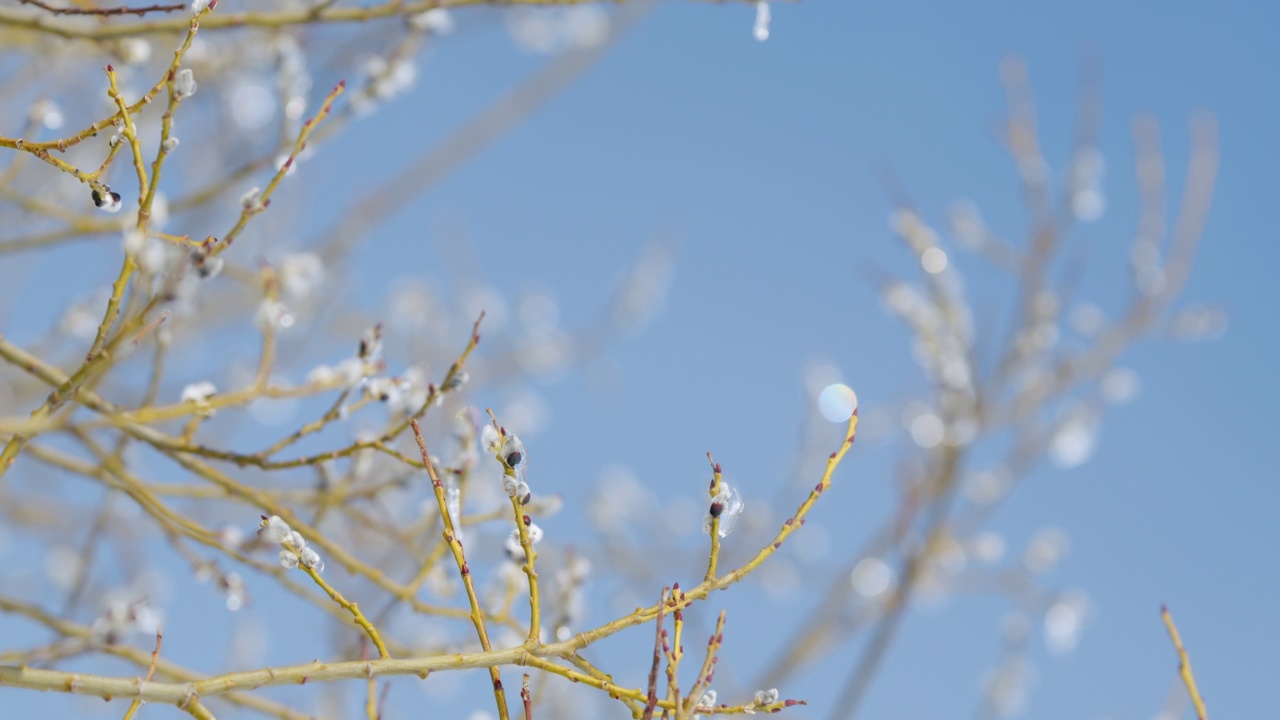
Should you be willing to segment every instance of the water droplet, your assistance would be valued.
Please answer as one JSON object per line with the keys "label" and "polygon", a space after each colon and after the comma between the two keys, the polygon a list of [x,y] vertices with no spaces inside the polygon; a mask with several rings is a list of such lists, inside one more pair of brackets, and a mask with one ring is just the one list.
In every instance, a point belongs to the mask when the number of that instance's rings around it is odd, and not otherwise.
{"label": "water droplet", "polygon": [[819,396],[818,403],[820,412],[825,419],[831,422],[846,422],[858,408],[858,402],[856,394],[849,386],[842,383],[834,383],[823,389]]}

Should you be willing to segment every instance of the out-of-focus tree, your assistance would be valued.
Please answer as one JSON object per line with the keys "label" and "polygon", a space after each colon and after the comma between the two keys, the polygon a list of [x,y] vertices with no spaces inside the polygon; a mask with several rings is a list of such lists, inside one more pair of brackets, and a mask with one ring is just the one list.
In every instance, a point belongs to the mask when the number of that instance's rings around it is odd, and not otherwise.
{"label": "out-of-focus tree", "polygon": [[[639,528],[665,511],[624,478],[602,484],[587,513],[599,546],[574,550],[544,537],[537,520],[560,509],[554,483],[528,471],[528,450],[516,435],[536,412],[518,405],[487,414],[469,401],[486,386],[513,385],[583,363],[644,319],[661,297],[672,256],[659,244],[639,256],[594,320],[572,331],[517,330],[481,341],[491,297],[478,285],[397,287],[382,317],[351,311],[337,301],[353,254],[379,221],[417,196],[575,77],[642,11],[549,2],[506,2],[511,36],[528,48],[556,54],[540,71],[440,145],[388,178],[361,183],[334,225],[299,247],[281,253],[274,238],[294,233],[292,174],[414,83],[418,50],[453,33],[457,14],[492,12],[467,0],[159,5],[24,2],[0,9],[0,37],[9,51],[0,123],[19,132],[2,136],[0,259],[56,253],[89,244],[115,247],[116,280],[103,290],[71,286],[62,318],[27,343],[0,336],[0,504],[7,529],[44,555],[45,578],[0,589],[0,606],[19,646],[0,648],[0,686],[104,697],[129,718],[142,702],[172,705],[197,718],[249,712],[286,719],[313,716],[272,687],[313,683],[326,691],[319,715],[380,717],[392,678],[465,670],[485,675],[497,717],[572,717],[586,691],[611,699],[601,712],[676,718],[784,710],[800,703],[773,690],[865,632],[865,651],[833,697],[810,699],[839,718],[853,716],[914,597],[976,589],[1009,595],[1019,612],[1006,626],[1006,663],[990,677],[983,715],[1004,716],[1018,705],[1030,617],[1043,617],[1050,645],[1073,645],[1090,610],[1085,595],[1042,587],[1037,578],[1065,551],[1061,533],[1044,531],[1011,562],[988,520],[1039,460],[1072,467],[1089,457],[1104,409],[1133,397],[1138,378],[1116,363],[1128,346],[1149,335],[1205,336],[1221,321],[1207,309],[1171,310],[1187,279],[1209,205],[1217,162],[1213,122],[1200,117],[1175,221],[1166,228],[1164,169],[1155,124],[1134,123],[1142,211],[1128,258],[1131,291],[1124,305],[1107,309],[1079,296],[1070,230],[1099,216],[1104,203],[1096,88],[1085,82],[1074,154],[1060,184],[1039,151],[1033,106],[1020,63],[1002,68],[1011,110],[1004,131],[1030,220],[1022,241],[986,224],[972,203],[955,205],[945,239],[895,186],[893,228],[919,265],[918,278],[874,277],[888,311],[909,328],[929,392],[902,404],[911,442],[894,479],[901,500],[869,543],[802,584],[821,598],[751,693],[718,698],[713,684],[725,619],[684,658],[685,610],[763,567],[801,527],[853,445],[858,419],[856,394],[834,378],[824,385],[792,485],[780,488],[780,505],[797,509],[775,527],[745,521],[741,497],[709,456],[705,525],[709,549],[696,557]],[[164,609],[147,600],[159,567],[168,582],[202,587],[238,613],[260,592],[282,595],[333,618],[323,659],[286,666],[183,667],[166,659],[160,631]],[[1005,316],[977,315],[964,289],[957,252],[1003,277],[1012,292]],[[652,623],[654,643],[625,667],[588,661],[585,649],[623,630]],[[606,620],[591,607],[588,578],[617,577],[655,603]],[[684,589],[651,580],[693,562],[704,580]],[[282,406],[312,411],[305,423],[281,433],[271,419]],[[259,346],[255,363],[237,366],[222,350],[251,340]],[[495,528],[508,537],[499,553],[470,542]],[[759,2],[752,34],[769,38],[770,5]],[[425,617],[447,630],[419,632]]]}

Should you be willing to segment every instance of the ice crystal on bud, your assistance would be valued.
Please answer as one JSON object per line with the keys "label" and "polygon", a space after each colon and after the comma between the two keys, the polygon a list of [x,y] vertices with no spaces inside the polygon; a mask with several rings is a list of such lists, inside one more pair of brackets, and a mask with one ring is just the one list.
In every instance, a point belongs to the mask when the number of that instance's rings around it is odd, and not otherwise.
{"label": "ice crystal on bud", "polygon": [[698,703],[698,708],[704,708],[709,710],[715,707],[718,696],[717,692],[713,689],[708,689],[701,697]]}
{"label": "ice crystal on bud", "polygon": [[484,424],[480,430],[480,443],[482,447],[486,452],[495,453],[499,450],[503,441],[502,437],[497,430],[490,424]]}
{"label": "ice crystal on bud", "polygon": [[446,391],[453,391],[459,388],[469,380],[469,374],[465,371],[458,371],[451,376],[443,385],[442,389]]}
{"label": "ice crystal on bud", "polygon": [[120,194],[112,191],[104,185],[101,190],[95,188],[91,193],[91,198],[95,206],[109,213],[116,213],[122,208],[122,200]]}
{"label": "ice crystal on bud", "polygon": [[755,693],[754,698],[754,704],[757,706],[764,706],[773,704],[779,701],[779,692],[775,687],[768,690],[760,690]]}
{"label": "ice crystal on bud", "polygon": [[510,497],[515,497],[519,490],[520,481],[514,476],[504,474],[502,481],[504,492]]}
{"label": "ice crystal on bud", "polygon": [[173,82],[173,90],[176,97],[182,99],[192,96],[197,92],[197,84],[194,78],[194,73],[192,69],[188,68],[184,68],[175,75]]}
{"label": "ice crystal on bud", "polygon": [[719,518],[719,526],[718,533],[721,538],[727,537],[733,530],[745,506],[740,494],[736,488],[731,487],[728,482],[721,480],[718,486],[717,494],[713,497],[710,507],[703,521],[703,532],[709,534],[715,520]]}
{"label": "ice crystal on bud", "polygon": [[463,538],[462,520],[461,507],[461,491],[459,487],[451,484],[446,490],[446,506],[454,531],[454,535],[460,542]]}
{"label": "ice crystal on bud", "polygon": [[302,566],[313,569],[318,573],[323,572],[324,568],[324,563],[317,553],[313,549],[308,547],[303,547],[299,554],[299,559]]}
{"label": "ice crystal on bud", "polygon": [[527,456],[523,444],[514,433],[508,433],[501,446],[499,453],[500,458],[506,467],[515,470],[521,470],[527,465]]}
{"label": "ice crystal on bud", "polygon": [[[514,561],[523,562],[525,556],[519,533],[519,528],[513,530],[505,542],[505,550],[508,557]],[[531,523],[527,529],[528,538],[531,546],[539,543],[543,537],[543,531],[537,524]]]}
{"label": "ice crystal on bud", "polygon": [[404,388],[402,382],[394,378],[373,378],[364,385],[364,394],[372,399],[393,405],[400,404]]}
{"label": "ice crystal on bud", "polygon": [[768,1],[760,0],[756,4],[756,12],[755,21],[753,29],[753,35],[757,41],[762,42],[767,41],[770,35],[771,11]]}
{"label": "ice crystal on bud", "polygon": [[224,261],[222,257],[218,256],[211,257],[198,250],[192,253],[192,265],[201,279],[211,279],[219,275],[224,265]]}
{"label": "ice crystal on bud", "polygon": [[264,301],[259,307],[255,317],[255,322],[258,328],[263,331],[274,328],[285,329],[292,327],[295,321],[294,316],[284,304],[274,301]]}
{"label": "ice crystal on bud", "polygon": [[281,566],[290,569],[295,569],[301,566],[313,569],[318,573],[323,572],[324,564],[318,553],[308,547],[304,538],[297,532],[292,530],[288,524],[277,515],[262,518],[258,533],[264,541],[282,546],[278,556]]}
{"label": "ice crystal on bud", "polygon": [[177,137],[171,136],[163,141],[161,145],[164,152],[169,153],[173,151],[178,146],[180,141]]}
{"label": "ice crystal on bud", "polygon": [[181,402],[205,402],[216,393],[216,387],[212,382],[206,381],[202,381],[185,386],[181,395]]}
{"label": "ice crystal on bud", "polygon": [[381,358],[383,346],[382,343],[382,327],[380,323],[366,330],[362,335],[357,350],[357,357],[367,362],[376,362]]}
{"label": "ice crystal on bud", "polygon": [[277,544],[283,542],[286,537],[292,532],[291,528],[286,521],[276,515],[272,515],[263,519],[259,527],[258,534],[264,541]]}
{"label": "ice crystal on bud", "polygon": [[154,634],[158,631],[162,620],[162,614],[156,609],[150,606],[145,599],[129,602],[117,595],[106,602],[101,614],[94,621],[91,628],[96,640],[109,645],[113,645],[126,641],[135,633]]}
{"label": "ice crystal on bud", "polygon": [[261,189],[255,186],[245,193],[240,200],[242,207],[246,210],[254,212],[261,212],[265,207],[261,198]]}

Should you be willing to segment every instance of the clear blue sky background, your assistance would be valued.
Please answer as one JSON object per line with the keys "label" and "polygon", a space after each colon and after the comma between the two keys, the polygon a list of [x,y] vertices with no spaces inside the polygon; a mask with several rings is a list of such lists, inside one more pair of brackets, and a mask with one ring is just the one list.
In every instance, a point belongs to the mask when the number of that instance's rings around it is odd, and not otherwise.
{"label": "clear blue sky background", "polygon": [[[512,293],[536,281],[555,290],[566,325],[591,318],[622,270],[655,235],[676,238],[677,266],[665,309],[646,329],[610,350],[622,382],[602,396],[578,373],[540,388],[553,420],[531,447],[536,466],[570,501],[547,531],[573,537],[580,496],[608,462],[624,462],[657,493],[701,493],[707,449],[734,472],[751,503],[763,503],[790,471],[801,421],[812,411],[801,373],[815,355],[832,358],[868,409],[922,390],[903,332],[887,319],[860,271],[871,264],[907,273],[907,257],[887,231],[888,206],[876,170],[891,165],[925,216],[941,224],[952,199],[972,197],[1002,234],[1018,237],[1023,222],[1012,166],[994,138],[1004,106],[996,64],[1010,52],[1027,59],[1048,158],[1057,169],[1068,158],[1082,50],[1093,48],[1103,64],[1107,214],[1082,230],[1100,270],[1092,289],[1114,298],[1135,219],[1129,122],[1139,112],[1160,120],[1172,188],[1181,183],[1191,114],[1210,109],[1220,121],[1222,161],[1214,208],[1185,299],[1226,307],[1231,326],[1218,342],[1188,345],[1164,341],[1143,345],[1124,360],[1143,378],[1143,394],[1107,416],[1095,458],[1070,473],[1041,468],[995,521],[1015,552],[1036,528],[1056,524],[1072,536],[1072,554],[1051,577],[1052,585],[1084,588],[1097,609],[1078,649],[1061,658],[1036,650],[1030,717],[1146,720],[1159,711],[1177,665],[1157,613],[1162,602],[1174,609],[1214,716],[1263,718],[1275,713],[1274,685],[1280,665],[1280,625],[1273,602],[1280,593],[1280,493],[1275,452],[1277,392],[1276,169],[1280,163],[1279,6],[1269,3],[884,3],[815,1],[774,5],[773,36],[763,45],[751,38],[752,9],[735,4],[663,3],[576,84],[375,232],[357,264],[360,302],[376,306],[391,278],[439,273],[431,234],[450,224],[464,225],[493,286]],[[320,208],[356,179],[381,176],[468,118],[541,62],[514,49],[493,16],[459,12],[460,33],[427,56],[416,88],[308,164],[329,178],[315,197]],[[911,720],[970,716],[978,701],[980,675],[997,661],[1002,600],[969,598],[911,615],[859,717]],[[857,447],[818,514],[841,558],[887,510],[894,445]],[[782,606],[726,596],[746,679],[789,626]],[[802,717],[824,717],[854,655],[846,651],[784,693],[813,701]]]}

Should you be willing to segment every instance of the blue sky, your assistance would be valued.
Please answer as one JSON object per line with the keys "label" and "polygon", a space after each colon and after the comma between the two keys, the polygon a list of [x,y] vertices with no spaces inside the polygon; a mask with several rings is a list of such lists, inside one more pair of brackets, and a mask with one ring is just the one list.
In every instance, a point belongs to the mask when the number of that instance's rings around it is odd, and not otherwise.
{"label": "blue sky", "polygon": [[[1102,62],[1107,212],[1078,233],[1094,264],[1086,289],[1103,299],[1120,297],[1124,257],[1136,218],[1129,121],[1150,112],[1160,123],[1171,188],[1181,187],[1191,115],[1206,108],[1219,119],[1222,156],[1214,207],[1183,303],[1209,303],[1228,312],[1229,330],[1213,343],[1147,342],[1121,361],[1142,376],[1142,394],[1106,417],[1094,458],[1069,472],[1042,465],[993,522],[1015,552],[1037,528],[1059,526],[1071,536],[1071,553],[1046,582],[1087,592],[1095,611],[1078,649],[1058,658],[1034,641],[1030,717],[1148,720],[1162,708],[1177,666],[1157,612],[1163,602],[1175,612],[1212,714],[1223,717],[1267,714],[1280,645],[1280,623],[1270,600],[1280,593],[1279,463],[1268,449],[1276,430],[1277,369],[1274,190],[1280,143],[1274,69],[1280,66],[1280,8],[1268,3],[876,3],[775,3],[771,39],[755,42],[749,5],[671,2],[660,4],[576,83],[374,231],[356,259],[352,303],[378,307],[391,281],[410,276],[445,283],[435,241],[452,228],[464,228],[489,284],[503,293],[549,287],[570,327],[591,318],[629,263],[656,237],[675,249],[675,272],[663,310],[642,330],[612,345],[606,359],[536,389],[550,410],[550,426],[529,440],[534,470],[568,502],[546,529],[567,538],[589,537],[575,520],[603,467],[621,462],[658,496],[702,493],[708,449],[736,477],[751,509],[767,505],[791,470],[801,425],[814,409],[802,376],[815,357],[830,360],[859,394],[864,413],[923,391],[904,331],[886,317],[864,271],[873,266],[910,274],[912,262],[888,231],[889,204],[876,173],[890,166],[923,215],[941,227],[951,201],[969,197],[1006,236],[1018,237],[1024,222],[1012,166],[995,137],[1004,104],[996,67],[1004,56],[1020,54],[1029,68],[1046,155],[1056,169],[1069,157],[1081,55],[1089,50]],[[313,225],[321,228],[340,200],[429,147],[544,61],[513,48],[496,13],[458,12],[459,33],[423,56],[416,88],[358,124],[304,167],[315,172]],[[999,659],[999,626],[1008,604],[995,597],[962,597],[912,613],[859,717],[911,720],[972,716],[982,674]],[[891,473],[902,439],[856,446],[815,516],[841,560],[890,508]],[[776,603],[755,584],[713,599],[730,607],[730,646],[743,659],[733,677],[747,684],[788,629],[803,597]],[[855,655],[850,647],[782,691],[812,701],[797,717],[826,717]],[[999,301],[1004,291],[980,275],[972,296]],[[825,588],[831,567],[808,566],[805,581]],[[637,655],[606,657],[637,678]],[[618,379],[603,393],[591,379],[606,370]],[[962,271],[978,263],[955,254]]]}

